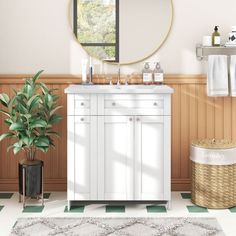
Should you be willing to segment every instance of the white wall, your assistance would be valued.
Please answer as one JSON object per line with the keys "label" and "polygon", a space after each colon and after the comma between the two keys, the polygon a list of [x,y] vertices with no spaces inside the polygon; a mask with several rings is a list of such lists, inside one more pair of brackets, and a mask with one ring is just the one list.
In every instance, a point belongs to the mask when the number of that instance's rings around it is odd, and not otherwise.
{"label": "white wall", "polygon": [[[81,58],[86,57],[86,54],[74,38],[68,22],[68,5],[71,0],[0,0],[0,74],[29,73],[33,73],[43,68],[47,74],[76,74],[80,73],[81,67]],[[202,35],[208,35],[212,33],[214,25],[220,25],[220,31],[225,39],[232,25],[236,25],[236,0],[230,0],[225,1],[219,0],[173,0],[174,4],[174,21],[171,33],[164,46],[148,61],[155,61],[157,57],[161,60],[161,63],[166,73],[177,73],[196,74],[204,72],[203,63],[197,61],[195,54],[195,47],[196,43],[201,42]],[[142,63],[122,67],[122,73],[140,72],[142,68]],[[104,72],[115,72],[116,68],[113,66],[104,65]],[[155,24],[152,28],[155,29]]]}

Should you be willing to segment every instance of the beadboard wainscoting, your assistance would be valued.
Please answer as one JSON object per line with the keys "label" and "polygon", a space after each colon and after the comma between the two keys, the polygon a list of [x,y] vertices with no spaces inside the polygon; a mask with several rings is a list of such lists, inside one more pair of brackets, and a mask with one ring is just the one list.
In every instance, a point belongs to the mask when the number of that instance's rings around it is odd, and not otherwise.
{"label": "beadboard wainscoting", "polygon": [[[191,140],[198,138],[224,138],[236,140],[236,98],[227,97],[221,98],[211,98],[206,96],[206,78],[202,75],[167,75],[164,82],[175,90],[172,96],[172,190],[190,190],[190,174],[189,147]],[[54,191],[66,191],[66,179],[67,139],[67,113],[66,115],[67,105],[66,96],[63,90],[70,84],[80,83],[80,78],[75,76],[68,75],[50,75],[42,77],[42,82],[45,82],[49,87],[58,89],[57,93],[60,97],[59,104],[63,106],[59,113],[64,117],[60,124],[55,125],[55,129],[61,134],[61,138],[55,141],[56,149],[50,149],[46,155],[42,153],[38,153],[38,157],[44,161],[45,190]],[[22,153],[15,156],[11,152],[7,154],[6,149],[10,142],[5,140],[0,143],[0,191],[16,191],[18,188],[18,161],[24,157]],[[30,76],[22,75],[0,75],[0,93],[12,94],[11,88],[19,88],[22,83],[21,78]],[[96,83],[104,83],[111,79],[106,76],[95,77]],[[0,133],[5,132],[4,116],[0,114]],[[140,76],[129,77],[130,82],[135,83],[140,82]]]}

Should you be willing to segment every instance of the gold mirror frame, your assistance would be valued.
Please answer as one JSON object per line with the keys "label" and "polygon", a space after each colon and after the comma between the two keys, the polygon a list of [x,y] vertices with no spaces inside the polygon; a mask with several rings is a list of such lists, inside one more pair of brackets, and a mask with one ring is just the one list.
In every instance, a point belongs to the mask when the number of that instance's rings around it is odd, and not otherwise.
{"label": "gold mirror frame", "polygon": [[[92,57],[99,61],[112,65],[118,65],[116,64],[125,65],[129,65],[138,63],[144,61],[155,54],[159,49],[163,46],[167,39],[170,34],[172,28],[174,15],[174,9],[173,0],[170,0],[171,4],[171,18],[170,22],[169,29],[166,35],[161,42],[159,46],[158,46],[156,50],[140,59],[134,61],[121,63],[117,62],[114,62],[104,61],[96,57]],[[73,13],[72,15],[73,7],[73,0],[70,0],[69,2],[68,13],[69,11],[68,18],[70,19],[68,19],[71,31],[76,42],[80,44],[80,45],[87,54],[90,55],[88,51],[81,45],[78,39],[75,35],[73,31]]]}

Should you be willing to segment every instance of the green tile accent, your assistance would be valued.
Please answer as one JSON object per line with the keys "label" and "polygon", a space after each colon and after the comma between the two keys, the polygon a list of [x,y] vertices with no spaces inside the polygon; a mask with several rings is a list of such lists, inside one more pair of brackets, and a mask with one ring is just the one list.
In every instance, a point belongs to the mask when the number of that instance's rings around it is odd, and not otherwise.
{"label": "green tile accent", "polygon": [[65,207],[64,212],[69,213],[67,212],[72,213],[83,213],[84,211],[85,206],[80,205],[82,206],[71,206],[71,208],[69,212],[67,206]]}
{"label": "green tile accent", "polygon": [[230,212],[232,213],[236,213],[236,207],[231,207],[233,208],[229,208]]}
{"label": "green tile accent", "polygon": [[183,199],[191,199],[191,193],[181,193],[182,200]]}
{"label": "green tile accent", "polygon": [[147,212],[150,213],[166,213],[167,211],[165,206],[161,206],[151,205],[150,206],[146,206]]}
{"label": "green tile accent", "polygon": [[0,199],[10,199],[13,195],[13,193],[0,193]]}
{"label": "green tile accent", "polygon": [[191,213],[207,213],[208,211],[208,209],[204,207],[196,206],[187,206],[188,211]]}
{"label": "green tile accent", "polygon": [[0,212],[4,207],[2,204],[0,207]]}
{"label": "green tile accent", "polygon": [[23,210],[22,212],[25,213],[41,213],[43,211],[44,207],[45,206],[36,206],[32,205],[30,206],[26,206]]}
{"label": "green tile accent", "polygon": [[111,205],[107,205],[106,208],[106,213],[124,213],[125,211],[125,206],[121,206]]}

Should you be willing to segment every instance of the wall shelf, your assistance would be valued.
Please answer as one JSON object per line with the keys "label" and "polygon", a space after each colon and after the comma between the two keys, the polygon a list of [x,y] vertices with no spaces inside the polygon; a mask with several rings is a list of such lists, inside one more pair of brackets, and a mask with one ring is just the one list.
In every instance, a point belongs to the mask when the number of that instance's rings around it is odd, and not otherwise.
{"label": "wall shelf", "polygon": [[225,55],[229,56],[232,55],[236,55],[236,47],[227,47],[223,46],[217,47],[206,47],[201,45],[197,45],[196,48],[196,55],[198,60],[207,60],[208,55]]}

